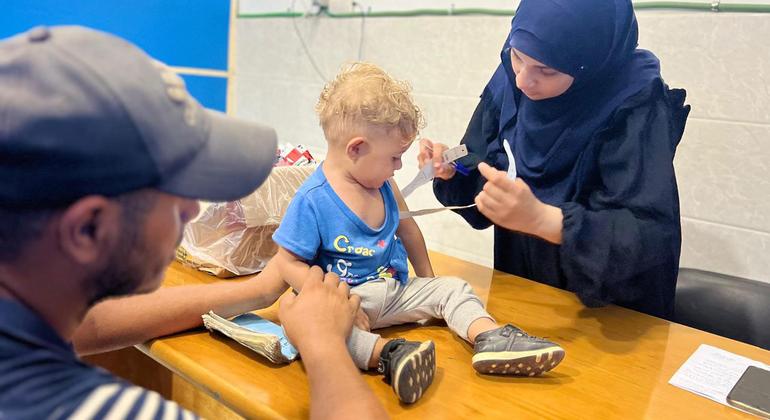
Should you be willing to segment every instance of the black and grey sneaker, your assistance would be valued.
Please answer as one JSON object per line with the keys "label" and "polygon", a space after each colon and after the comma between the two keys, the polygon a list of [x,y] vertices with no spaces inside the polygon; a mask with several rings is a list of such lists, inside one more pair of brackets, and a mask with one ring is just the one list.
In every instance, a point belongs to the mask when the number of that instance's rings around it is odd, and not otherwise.
{"label": "black and grey sneaker", "polygon": [[473,368],[480,373],[489,374],[532,376],[539,375],[556,367],[563,359],[565,355],[565,350],[557,344],[541,338],[531,336],[522,330],[512,325],[508,324],[504,326],[478,335],[474,347]]}
{"label": "black and grey sneaker", "polygon": [[384,347],[380,355],[380,360],[378,368],[378,372],[384,375],[385,381],[390,384],[400,400],[405,403],[410,404],[421,398],[425,391],[431,384],[435,375],[435,347],[433,341],[413,342],[402,339],[396,339],[388,342]]}

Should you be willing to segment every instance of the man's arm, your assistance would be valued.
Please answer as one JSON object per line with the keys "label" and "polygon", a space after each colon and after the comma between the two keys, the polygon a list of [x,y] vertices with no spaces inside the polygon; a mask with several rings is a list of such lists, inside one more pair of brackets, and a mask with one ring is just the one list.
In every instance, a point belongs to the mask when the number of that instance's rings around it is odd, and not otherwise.
{"label": "man's arm", "polygon": [[163,288],[151,293],[107,300],[97,304],[89,310],[73,337],[73,343],[77,352],[82,355],[98,353],[124,348],[155,338],[203,325],[201,315],[211,310],[224,317],[229,317],[272,305],[285,290],[287,286],[282,279],[275,264],[271,262],[260,274],[244,281],[229,281],[203,285],[180,286]]}
{"label": "man's arm", "polygon": [[309,271],[303,288],[298,295],[288,294],[282,298],[279,313],[280,320],[290,340],[299,350],[308,376],[311,398],[310,419],[385,419],[388,415],[353,363],[345,344],[360,304],[360,298],[355,295],[350,296],[347,284],[338,280],[337,274],[328,274],[324,277],[322,270],[313,266]]}
{"label": "man's arm", "polygon": [[[401,219],[396,234],[402,241],[407,252],[408,257],[418,277],[434,277],[434,274],[427,250],[424,238],[419,227],[413,218]],[[395,182],[391,179],[389,182],[394,193],[400,211],[408,211],[408,207]]]}

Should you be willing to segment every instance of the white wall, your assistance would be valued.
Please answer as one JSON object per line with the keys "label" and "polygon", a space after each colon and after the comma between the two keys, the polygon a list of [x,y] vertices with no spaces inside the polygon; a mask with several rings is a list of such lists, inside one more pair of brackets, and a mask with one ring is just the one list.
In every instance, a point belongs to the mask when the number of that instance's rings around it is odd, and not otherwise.
{"label": "white wall", "polygon": [[[355,12],[366,11],[367,13],[385,11],[399,11],[421,9],[450,9],[473,8],[500,9],[514,9],[520,0],[456,0],[452,1],[442,0],[421,0],[417,2],[411,0],[300,0],[239,0],[239,13],[244,14],[275,13],[295,10],[299,11],[312,9],[314,4],[324,4],[333,13]],[[689,0],[695,2],[700,0]]]}
{"label": "white wall", "polygon": [[[653,51],[661,58],[664,77],[671,86],[686,88],[693,109],[676,160],[682,206],[683,243],[682,266],[696,267],[770,282],[770,44],[770,14],[741,14],[639,10],[640,45]],[[428,125],[423,135],[455,145],[460,139],[480,93],[499,60],[499,51],[511,23],[508,17],[464,17],[368,18],[363,23],[362,59],[379,64],[395,76],[412,82],[415,99],[425,112]],[[310,145],[317,153],[324,149],[324,141],[312,108],[323,84],[304,53],[296,32],[304,39],[325,78],[331,77],[345,61],[358,59],[362,20],[320,18],[288,19],[239,19],[236,23],[234,76],[235,114],[272,124],[278,131],[280,140]],[[473,231],[455,214],[443,213],[418,219],[430,248],[490,266],[492,259],[492,231]],[[404,168],[395,178],[403,186],[416,174],[416,147],[405,156]],[[428,186],[407,199],[412,208],[439,206]]]}

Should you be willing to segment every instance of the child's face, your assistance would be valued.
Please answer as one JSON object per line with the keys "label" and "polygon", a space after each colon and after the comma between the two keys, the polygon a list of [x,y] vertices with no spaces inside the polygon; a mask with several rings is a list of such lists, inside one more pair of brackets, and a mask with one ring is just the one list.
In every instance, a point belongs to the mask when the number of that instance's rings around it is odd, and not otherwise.
{"label": "child's face", "polygon": [[389,179],[393,177],[395,171],[401,169],[402,165],[401,157],[412,144],[413,139],[405,139],[398,128],[388,130],[380,128],[367,129],[367,134],[359,146],[351,173],[358,183],[367,188],[379,188]]}
{"label": "child's face", "polygon": [[565,92],[571,86],[574,81],[573,77],[550,67],[511,47],[511,56],[513,71],[516,75],[516,85],[527,97],[534,101],[552,98],[559,96]]}

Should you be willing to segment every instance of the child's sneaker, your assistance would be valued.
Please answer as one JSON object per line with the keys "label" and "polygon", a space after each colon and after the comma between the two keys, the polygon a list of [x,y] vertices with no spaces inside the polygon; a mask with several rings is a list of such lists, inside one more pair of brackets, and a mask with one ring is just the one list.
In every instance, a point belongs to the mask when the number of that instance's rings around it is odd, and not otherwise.
{"label": "child's sneaker", "polygon": [[417,342],[407,341],[403,339],[396,339],[388,342],[384,347],[380,355],[380,360],[378,368],[378,372],[383,374],[386,382],[390,384],[400,400],[405,403],[410,404],[417,401],[431,384],[435,375],[435,347],[433,341]]}
{"label": "child's sneaker", "polygon": [[474,347],[473,366],[476,371],[485,374],[494,374],[532,376],[539,375],[552,369],[562,361],[565,355],[565,350],[557,344],[541,338],[530,336],[522,330],[512,325],[508,324],[504,326],[478,335]]}

